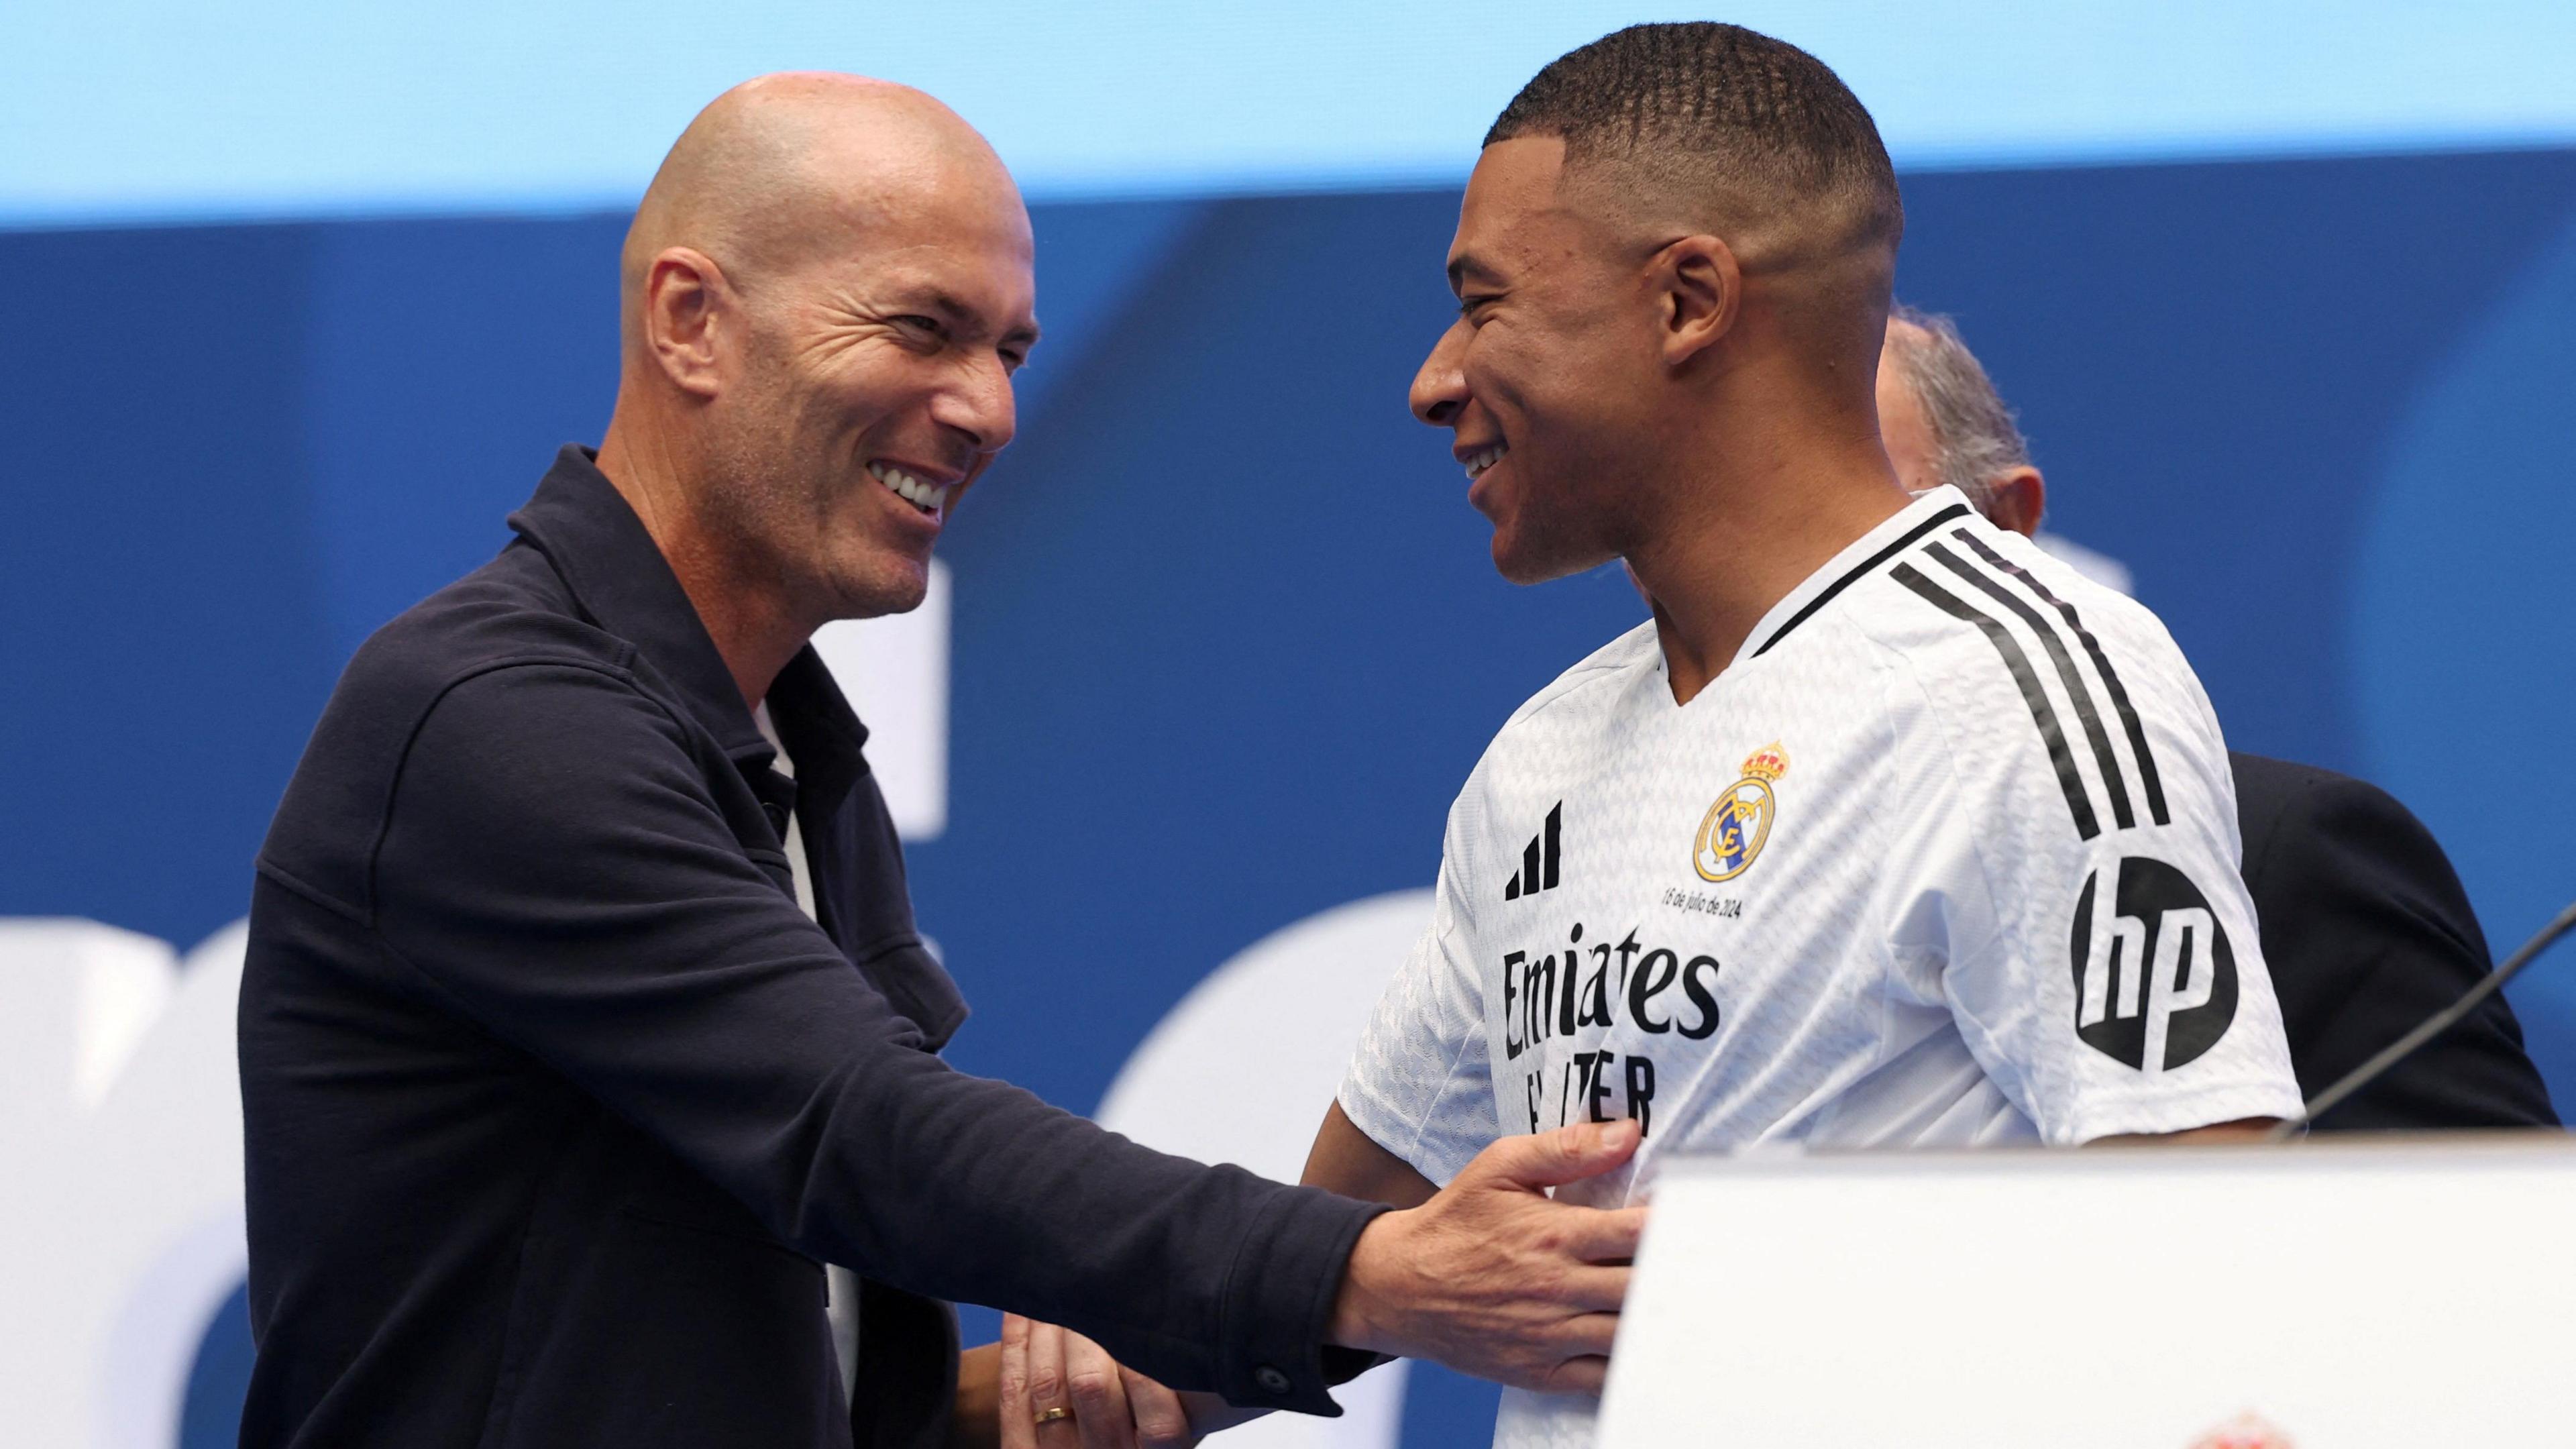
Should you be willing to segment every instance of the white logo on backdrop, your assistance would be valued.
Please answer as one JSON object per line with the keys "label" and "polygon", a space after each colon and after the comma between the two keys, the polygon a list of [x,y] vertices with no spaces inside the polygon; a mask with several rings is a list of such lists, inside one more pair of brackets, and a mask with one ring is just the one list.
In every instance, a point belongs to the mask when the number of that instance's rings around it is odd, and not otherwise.
{"label": "white logo on backdrop", "polygon": [[947,769],[951,585],[947,564],[934,558],[930,566],[928,591],[921,606],[907,614],[827,624],[812,642],[870,732],[865,752],[899,834],[907,841],[933,840],[944,831],[947,817]]}
{"label": "white logo on backdrop", "polygon": [[0,1283],[0,1397],[14,1444],[164,1449],[173,1443],[190,1369],[208,1322],[243,1277],[242,1156],[233,1017],[245,938],[239,925],[217,933],[184,963],[164,942],[83,920],[0,920],[0,1179]]}

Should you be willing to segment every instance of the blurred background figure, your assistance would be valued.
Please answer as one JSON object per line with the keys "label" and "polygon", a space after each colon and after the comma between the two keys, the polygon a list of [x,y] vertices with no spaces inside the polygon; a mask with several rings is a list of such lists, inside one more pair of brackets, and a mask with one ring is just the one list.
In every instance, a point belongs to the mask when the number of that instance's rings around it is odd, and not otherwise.
{"label": "blurred background figure", "polygon": [[[2386,792],[2360,779],[2287,761],[2232,750],[2243,861],[2302,1093],[2311,1098],[2472,987],[2492,967],[2486,939],[2451,864],[2428,829]],[[1881,435],[1902,484],[1916,494],[1946,484],[1960,489],[1993,523],[2038,537],[2049,491],[2012,414],[1950,319],[1900,305],[1889,322],[1877,383]],[[2547,1089],[2524,1049],[2521,1026],[2501,995],[2319,1119],[2313,1130],[2557,1126]]]}

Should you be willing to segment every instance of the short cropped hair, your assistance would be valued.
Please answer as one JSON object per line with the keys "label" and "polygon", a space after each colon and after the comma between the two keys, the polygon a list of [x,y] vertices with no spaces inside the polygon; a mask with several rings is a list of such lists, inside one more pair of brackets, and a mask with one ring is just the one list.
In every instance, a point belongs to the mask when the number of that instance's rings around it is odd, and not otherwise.
{"label": "short cropped hair", "polygon": [[1889,337],[1889,355],[1924,415],[1931,433],[1941,482],[1957,487],[1981,513],[1991,504],[1995,484],[2005,473],[2030,464],[2030,451],[2014,415],[1975,356],[1970,352],[1951,318],[1898,304],[1892,311]]}
{"label": "short cropped hair", "polygon": [[1507,105],[1486,134],[1485,146],[1524,136],[1562,136],[1569,167],[1603,161],[1643,164],[1659,177],[1716,191],[1748,188],[1831,209],[1839,238],[1851,244],[1895,243],[1903,231],[1903,211],[1893,166],[1869,112],[1829,68],[1802,49],[1739,26],[1710,21],[1632,25],[1568,53],[1543,68]]}

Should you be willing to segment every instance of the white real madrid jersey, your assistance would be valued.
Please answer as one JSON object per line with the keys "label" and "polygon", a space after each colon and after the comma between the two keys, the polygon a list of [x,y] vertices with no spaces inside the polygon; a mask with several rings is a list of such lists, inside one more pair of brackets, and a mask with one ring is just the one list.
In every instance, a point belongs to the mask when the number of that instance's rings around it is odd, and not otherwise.
{"label": "white real madrid jersey", "polygon": [[[2243,882],[2233,786],[2220,729],[2192,671],[2151,613],[1975,515],[1955,489],[1935,489],[1852,545],[1774,606],[1726,669],[1686,705],[1676,705],[1651,622],[1575,666],[1513,714],[1470,776],[1449,816],[1433,923],[1380,1003],[1338,1099],[1368,1136],[1443,1184],[1497,1136],[1626,1116],[1644,1124],[1644,1143],[1629,1168],[1558,1195],[1611,1205],[1642,1199],[1661,1156],[1779,1142],[1844,1147],[2083,1141],[2297,1113],[2301,1105]],[[1592,1402],[1507,1392],[1497,1444],[1587,1444]]]}

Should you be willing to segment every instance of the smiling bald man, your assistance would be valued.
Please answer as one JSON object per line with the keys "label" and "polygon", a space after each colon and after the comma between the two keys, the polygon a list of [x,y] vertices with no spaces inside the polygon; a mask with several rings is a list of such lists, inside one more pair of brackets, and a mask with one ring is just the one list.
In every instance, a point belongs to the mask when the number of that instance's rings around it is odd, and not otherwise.
{"label": "smiling bald man", "polygon": [[[1036,338],[1028,220],[1006,170],[972,128],[924,94],[849,76],[767,76],[720,97],[678,141],[641,204],[623,255],[623,362],[617,406],[599,450],[564,448],[494,561],[390,623],[353,658],[315,732],[259,856],[239,1017],[256,1366],[241,1437],[248,1446],[836,1446],[989,1441],[1003,1401],[1054,1444],[1140,1430],[995,1384],[999,1355],[959,1357],[949,1299],[977,1300],[1081,1331],[1145,1374],[1247,1405],[1332,1412],[1326,1384],[1373,1353],[1420,1353],[1505,1382],[1549,1383],[1607,1353],[1640,1214],[1553,1204],[1542,1189],[1623,1162],[1635,1134],[1595,1128],[1503,1145],[1423,1208],[1400,1212],[1153,1153],[937,1057],[966,1007],[913,925],[896,837],[862,751],[865,732],[807,641],[822,623],[915,607],[937,536],[1015,426],[1010,377]],[[825,1263],[854,1272],[855,1349],[848,1392],[825,1306]]]}

